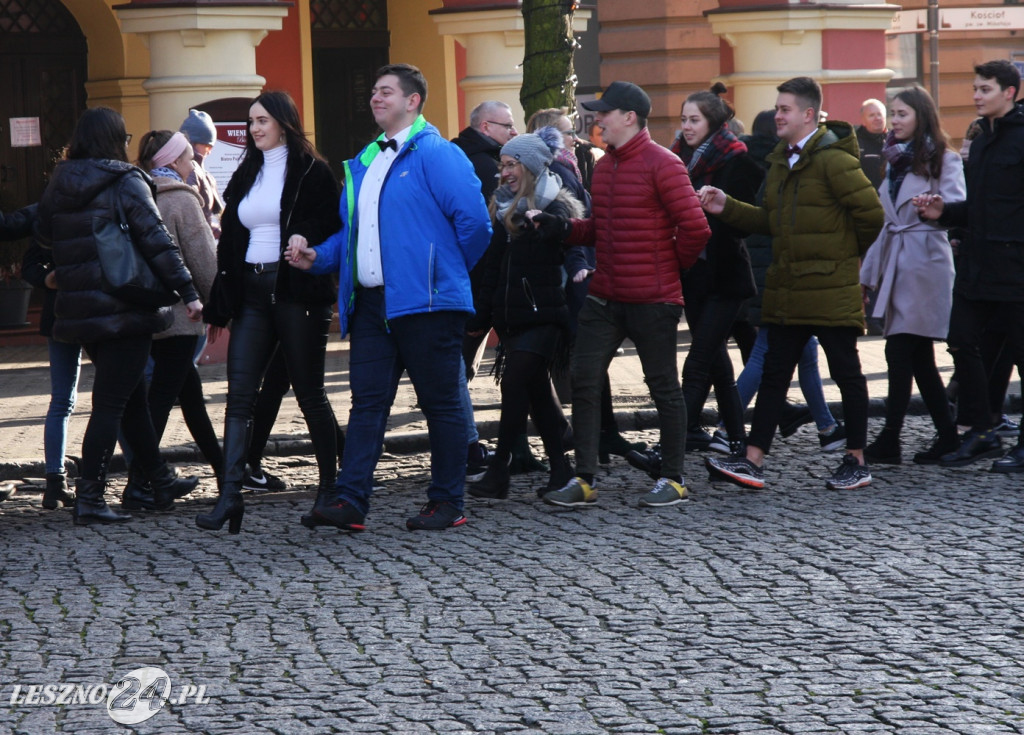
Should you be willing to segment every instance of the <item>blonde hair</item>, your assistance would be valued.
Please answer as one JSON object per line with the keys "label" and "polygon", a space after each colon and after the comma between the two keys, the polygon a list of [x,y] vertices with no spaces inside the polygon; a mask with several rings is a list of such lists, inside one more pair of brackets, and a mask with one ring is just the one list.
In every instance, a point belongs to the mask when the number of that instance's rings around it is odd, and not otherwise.
{"label": "blonde hair", "polygon": [[[536,189],[537,178],[528,168],[520,164],[522,171],[520,178],[520,188],[513,198],[509,207],[501,223],[509,234],[517,230],[512,218],[518,213],[518,207],[520,200],[526,199],[527,209],[535,209],[536,205],[534,197]],[[497,203],[497,192],[492,198],[488,206],[492,222],[498,222]]]}

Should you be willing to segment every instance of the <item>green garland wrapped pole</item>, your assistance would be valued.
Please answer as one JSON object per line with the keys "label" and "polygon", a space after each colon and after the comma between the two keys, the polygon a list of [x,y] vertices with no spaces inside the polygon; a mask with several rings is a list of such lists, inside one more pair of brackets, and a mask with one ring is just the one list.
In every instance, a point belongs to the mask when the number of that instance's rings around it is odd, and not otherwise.
{"label": "green garland wrapped pole", "polygon": [[520,93],[520,100],[527,118],[539,109],[567,107],[572,116],[576,109],[575,97],[576,78],[573,61],[574,53],[579,46],[574,37],[572,29],[576,0],[522,0],[522,12],[525,30],[525,54],[523,64],[523,83]]}

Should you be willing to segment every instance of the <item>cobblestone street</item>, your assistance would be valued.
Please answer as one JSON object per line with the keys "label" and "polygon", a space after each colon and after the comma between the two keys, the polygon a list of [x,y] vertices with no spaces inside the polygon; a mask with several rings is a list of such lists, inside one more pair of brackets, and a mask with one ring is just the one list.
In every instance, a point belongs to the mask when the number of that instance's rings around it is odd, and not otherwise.
{"label": "cobblestone street", "polygon": [[[297,519],[312,502],[312,490],[249,497],[242,535],[200,532],[193,517],[214,494],[208,477],[202,497],[122,526],[75,528],[68,511],[41,512],[36,494],[21,491],[1,507],[4,588],[0,591],[0,732],[125,733],[100,704],[28,704],[24,700],[27,685],[114,683],[129,671],[149,664],[166,670],[175,693],[184,685],[205,685],[206,703],[167,704],[134,730],[141,733],[869,733],[1018,733],[1024,731],[1024,577],[1021,570],[1020,477],[919,466],[875,467],[870,488],[843,494],[824,490],[824,479],[840,456],[820,454],[811,426],[774,445],[763,492],[752,493],[709,481],[697,454],[688,458],[689,503],[658,510],[635,507],[649,480],[616,457],[598,478],[599,507],[572,511],[543,506],[533,493],[541,475],[518,476],[509,502],[467,500],[468,525],[441,533],[408,533],[403,524],[423,500],[426,455],[386,456],[379,473],[385,481],[361,535],[302,528]],[[315,480],[307,457],[269,459],[267,467],[298,486]],[[905,435],[905,456],[930,438],[927,418],[911,417]],[[633,434],[656,442],[655,431]]]}

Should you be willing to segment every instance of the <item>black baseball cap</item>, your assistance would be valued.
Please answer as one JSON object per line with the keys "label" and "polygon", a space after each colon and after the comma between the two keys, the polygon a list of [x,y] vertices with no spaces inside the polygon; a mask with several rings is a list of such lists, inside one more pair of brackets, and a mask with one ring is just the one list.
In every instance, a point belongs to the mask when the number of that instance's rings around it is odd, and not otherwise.
{"label": "black baseball cap", "polygon": [[582,103],[583,107],[590,111],[609,111],[617,109],[634,112],[641,117],[645,118],[649,117],[651,106],[650,99],[644,90],[631,82],[615,81],[607,87],[600,99]]}

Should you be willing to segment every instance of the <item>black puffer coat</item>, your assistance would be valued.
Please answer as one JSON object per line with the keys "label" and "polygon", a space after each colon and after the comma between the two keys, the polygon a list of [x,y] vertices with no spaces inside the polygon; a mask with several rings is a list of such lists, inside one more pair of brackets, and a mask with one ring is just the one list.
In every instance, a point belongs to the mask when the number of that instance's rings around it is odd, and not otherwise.
{"label": "black puffer coat", "polygon": [[155,202],[153,180],[137,167],[116,160],[76,159],[59,163],[41,200],[37,214],[36,235],[43,246],[52,248],[58,289],[52,337],[58,341],[85,344],[119,338],[143,336],[161,331],[170,325],[172,318],[170,308],[148,308],[125,302],[101,290],[101,272],[94,233],[104,220],[119,221],[115,196],[120,200],[135,245],[164,285],[173,290],[187,303],[198,299],[191,277],[172,238],[164,226]]}
{"label": "black puffer coat", "polygon": [[[304,236],[311,245],[322,242],[341,228],[338,181],[326,163],[304,154],[301,167],[288,166],[281,198],[280,227],[281,234],[280,265],[275,277],[275,296],[278,301],[328,307],[337,301],[337,288],[331,275],[316,275],[289,266],[282,258],[289,237],[295,233]],[[246,269],[245,260],[251,234],[238,218],[238,205],[247,194],[236,172],[225,191],[226,208],[221,220],[222,232],[217,251],[218,272],[211,289],[210,303],[204,307],[204,321],[215,326],[225,326],[240,310],[243,299],[243,277]]]}
{"label": "black puffer coat", "polygon": [[[471,332],[494,327],[501,335],[518,334],[534,326],[553,324],[568,329],[568,312],[562,281],[563,250],[560,244],[547,241],[539,231],[527,223],[518,233],[507,233],[501,221],[495,221],[492,241],[485,255],[481,296],[476,315],[469,320],[466,329]],[[550,214],[570,218],[582,216],[582,206],[566,189],[562,189],[558,196],[544,211]]]}

